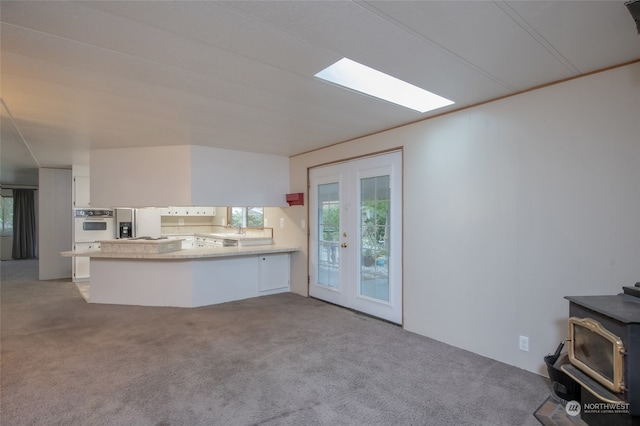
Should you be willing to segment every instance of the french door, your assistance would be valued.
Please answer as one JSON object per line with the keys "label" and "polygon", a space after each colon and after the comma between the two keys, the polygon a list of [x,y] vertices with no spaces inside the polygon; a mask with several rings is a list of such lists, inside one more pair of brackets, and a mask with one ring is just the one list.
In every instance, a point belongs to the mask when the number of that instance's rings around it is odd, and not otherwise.
{"label": "french door", "polygon": [[357,310],[398,324],[402,322],[402,152],[393,152],[331,165],[310,169],[310,247],[309,254],[310,284],[309,291],[311,296],[339,305]]}

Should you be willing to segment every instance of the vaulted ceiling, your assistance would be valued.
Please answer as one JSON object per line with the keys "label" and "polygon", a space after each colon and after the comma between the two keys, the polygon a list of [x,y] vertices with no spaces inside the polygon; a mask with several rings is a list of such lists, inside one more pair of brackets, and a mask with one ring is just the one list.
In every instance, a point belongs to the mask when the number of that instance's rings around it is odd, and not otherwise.
{"label": "vaulted ceiling", "polygon": [[[640,37],[624,1],[121,1],[0,1],[1,35],[2,183],[36,183],[36,167],[68,167],[73,164],[88,165],[90,149],[190,144],[281,155],[300,153],[551,83],[640,59]],[[345,56],[455,101],[454,105],[422,114],[323,82],[313,75]]]}

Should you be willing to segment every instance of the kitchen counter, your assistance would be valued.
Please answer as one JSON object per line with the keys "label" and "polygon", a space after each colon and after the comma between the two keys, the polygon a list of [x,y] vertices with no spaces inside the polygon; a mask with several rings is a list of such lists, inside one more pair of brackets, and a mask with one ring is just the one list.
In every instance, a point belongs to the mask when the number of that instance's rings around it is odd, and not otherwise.
{"label": "kitchen counter", "polygon": [[[274,243],[272,237],[242,234],[232,233],[213,233],[209,234],[198,234],[206,239],[229,241],[234,242],[234,245],[241,246],[269,245]],[[199,237],[196,235],[196,239]]]}
{"label": "kitchen counter", "polygon": [[230,245],[239,246],[269,245],[273,244],[273,240],[272,235],[267,235],[267,233],[258,231],[251,231],[248,233],[226,232],[210,232],[204,233],[200,232],[191,234],[179,234],[174,235],[170,234],[163,234],[163,237],[171,239],[182,238],[184,239],[189,238],[193,239],[197,247],[199,243],[205,245],[222,245],[226,246]]}
{"label": "kitchen counter", "polygon": [[138,249],[151,246],[151,251],[169,242],[178,243],[176,239],[160,239],[156,240],[123,240],[122,244],[115,243],[111,248],[115,251],[78,251],[62,252],[61,256],[89,257],[91,270],[89,290],[89,303],[98,303],[153,306],[196,307],[290,291],[290,254],[299,250],[295,247],[276,245],[218,247],[183,249],[162,253]]}
{"label": "kitchen counter", "polygon": [[76,256],[85,257],[89,257],[93,259],[104,258],[118,259],[161,260],[185,260],[194,259],[217,258],[260,255],[263,254],[288,253],[300,250],[296,247],[278,245],[251,246],[227,247],[196,248],[192,249],[183,249],[166,253],[155,253],[123,251],[119,252],[87,251],[73,251],[61,252],[61,256],[70,257]]}
{"label": "kitchen counter", "polygon": [[261,236],[248,234],[228,233],[197,233],[193,236],[201,236],[205,237],[218,238],[240,240],[271,240],[271,237]]}
{"label": "kitchen counter", "polygon": [[161,238],[142,237],[144,238],[116,239],[98,241],[101,247],[100,253],[135,254],[160,254],[178,251],[182,249],[182,240]]}

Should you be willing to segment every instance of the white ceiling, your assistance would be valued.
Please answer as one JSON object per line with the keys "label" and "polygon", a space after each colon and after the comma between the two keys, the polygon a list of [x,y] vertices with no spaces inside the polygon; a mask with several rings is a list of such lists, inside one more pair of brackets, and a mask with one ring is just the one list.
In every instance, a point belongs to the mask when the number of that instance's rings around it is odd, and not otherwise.
{"label": "white ceiling", "polygon": [[[88,165],[89,149],[189,144],[282,155],[296,154],[575,76],[640,59],[640,37],[624,1],[240,1],[221,2],[205,1],[1,1],[2,184],[37,184],[34,168]],[[345,56],[455,101],[455,105],[423,114],[339,88],[315,78],[314,74]]]}

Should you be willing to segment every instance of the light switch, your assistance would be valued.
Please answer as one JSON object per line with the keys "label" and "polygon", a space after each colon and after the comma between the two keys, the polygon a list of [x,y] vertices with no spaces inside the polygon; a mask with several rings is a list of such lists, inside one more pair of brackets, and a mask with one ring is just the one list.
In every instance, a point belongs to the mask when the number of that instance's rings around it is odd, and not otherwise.
{"label": "light switch", "polygon": [[301,229],[305,229],[306,227],[306,223],[305,219],[302,219],[301,222]]}
{"label": "light switch", "polygon": [[285,220],[284,218],[280,218],[280,228],[284,228],[285,226]]}

